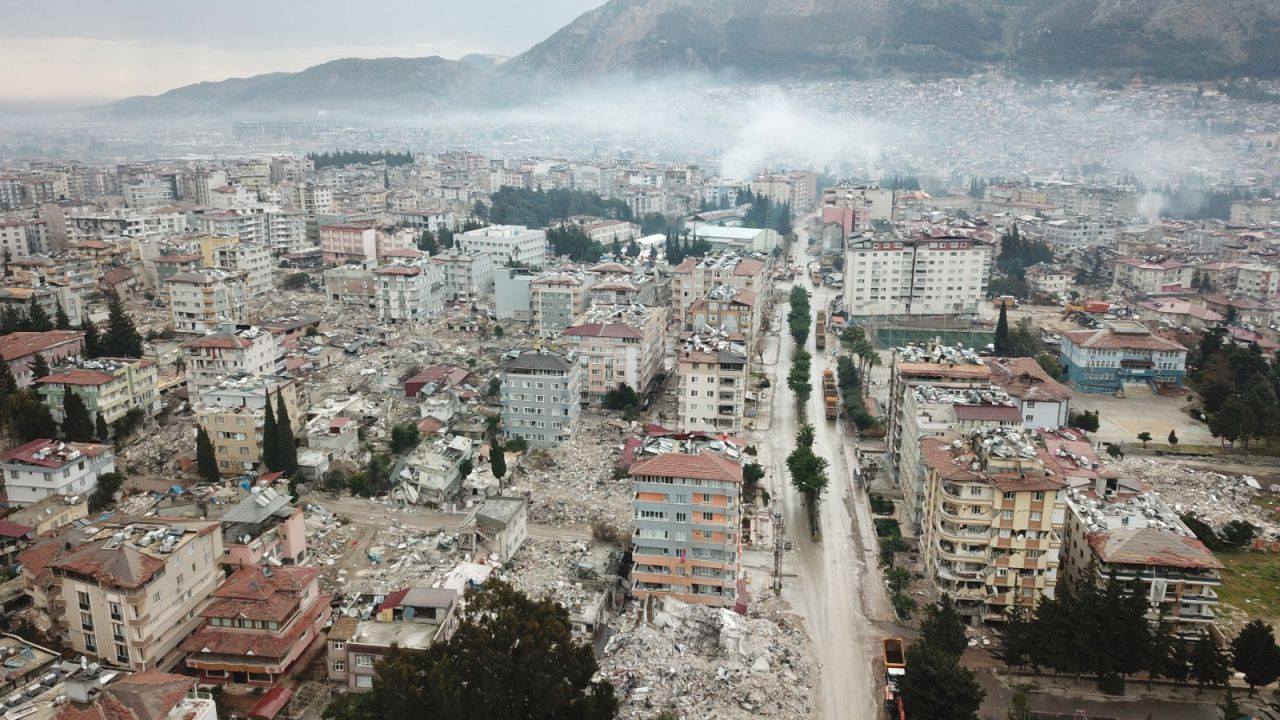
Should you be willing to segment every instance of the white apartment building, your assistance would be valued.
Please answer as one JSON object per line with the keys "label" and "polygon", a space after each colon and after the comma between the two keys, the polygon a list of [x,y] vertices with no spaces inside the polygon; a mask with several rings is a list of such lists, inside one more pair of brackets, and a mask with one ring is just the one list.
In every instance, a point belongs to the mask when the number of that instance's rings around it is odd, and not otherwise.
{"label": "white apartment building", "polygon": [[252,298],[260,298],[268,296],[275,290],[272,257],[270,251],[264,244],[242,241],[236,244],[217,247],[213,252],[216,266],[223,269],[244,274],[247,297]]}
{"label": "white apartment building", "polygon": [[1067,298],[1071,290],[1076,286],[1074,273],[1070,268],[1044,263],[1040,263],[1025,269],[1024,276],[1032,292],[1048,296],[1056,296],[1060,298]]}
{"label": "white apartment building", "polygon": [[823,207],[840,208],[866,208],[869,214],[868,220],[892,221],[895,201],[894,191],[874,186],[836,186],[824,189],[822,199]]}
{"label": "white apartment building", "polygon": [[66,219],[69,239],[73,242],[95,237],[111,237],[115,236],[142,237],[177,235],[187,232],[189,228],[187,213],[180,210],[165,208],[150,209],[117,209],[112,211],[69,215]]}
{"label": "white apartment building", "polygon": [[246,318],[247,289],[242,274],[219,269],[209,269],[200,271],[178,273],[165,280],[175,332],[200,335],[220,328],[223,322],[243,322]]}
{"label": "white apartment building", "polygon": [[925,235],[905,239],[888,233],[851,239],[846,250],[844,294],[844,306],[854,316],[951,315],[976,313],[985,296],[992,255],[992,244],[981,239],[951,236],[934,237]]}
{"label": "white apartment building", "polygon": [[1109,244],[1115,239],[1116,227],[1112,222],[1079,217],[1044,221],[1039,227],[1045,241],[1055,248],[1075,248]]}
{"label": "white apartment building", "polygon": [[1195,269],[1193,264],[1175,260],[1150,261],[1132,258],[1118,258],[1113,265],[1113,285],[1131,289],[1149,295],[1181,293],[1189,290]]}
{"label": "white apartment building", "polygon": [[425,258],[412,263],[396,263],[384,266],[374,271],[376,292],[376,299],[380,320],[391,324],[423,322],[440,314],[443,308],[446,291],[445,273],[440,265]]}
{"label": "white apartment building", "polygon": [[736,349],[725,343],[720,347],[710,347],[697,343],[692,343],[679,354],[678,427],[681,432],[702,432],[740,435],[743,431],[746,407],[746,396],[749,377],[747,357],[740,346]]}
{"label": "white apartment building", "polygon": [[451,301],[469,302],[492,290],[494,286],[495,265],[493,256],[487,252],[453,252],[448,254],[434,256],[429,259],[440,266],[444,274],[446,298]]}
{"label": "white apartment building", "polygon": [[33,250],[29,242],[26,222],[20,219],[0,218],[0,252],[11,258],[27,257],[33,254]]}
{"label": "white apartment building", "polygon": [[1268,300],[1280,295],[1280,270],[1276,266],[1259,263],[1240,264],[1236,269],[1235,291],[1253,298],[1261,300]]}
{"label": "white apartment building", "polygon": [[547,260],[546,254],[547,244],[545,231],[540,229],[530,229],[524,226],[508,225],[494,225],[456,235],[456,240],[460,249],[465,253],[485,253],[497,256],[492,260],[494,267],[513,261],[529,268],[543,268]]}
{"label": "white apartment building", "polygon": [[284,372],[284,351],[273,334],[255,326],[238,326],[224,322],[218,330],[183,342],[179,347],[183,354],[189,398],[195,398],[201,390],[216,385],[224,378],[235,375],[257,376],[278,374]]}
{"label": "white apartment building", "polygon": [[164,206],[172,204],[175,199],[174,187],[172,183],[158,178],[146,178],[124,186],[123,193],[126,206],[133,208],[144,208]]}
{"label": "white apartment building", "polygon": [[115,471],[115,456],[110,446],[91,443],[70,443],[49,439],[37,439],[22,445],[0,455],[0,470],[4,475],[4,482],[10,506],[22,507],[34,504],[52,495],[71,496],[87,496],[93,492],[99,476]]}

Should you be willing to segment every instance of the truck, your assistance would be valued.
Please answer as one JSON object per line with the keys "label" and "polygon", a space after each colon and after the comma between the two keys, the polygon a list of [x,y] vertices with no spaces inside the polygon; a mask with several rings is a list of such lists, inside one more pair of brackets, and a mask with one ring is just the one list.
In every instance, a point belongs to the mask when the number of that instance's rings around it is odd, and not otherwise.
{"label": "truck", "polygon": [[898,683],[906,671],[906,660],[903,640],[895,637],[882,638],[883,658],[885,673],[885,694],[884,698],[886,714],[892,720],[905,720],[906,716],[899,690]]}
{"label": "truck", "polygon": [[818,351],[822,351],[825,349],[826,333],[826,311],[821,309],[816,312],[815,327],[815,346]]}
{"label": "truck", "polygon": [[811,281],[814,287],[820,286],[821,282],[821,275],[820,270],[817,265],[813,265],[810,270]]}
{"label": "truck", "polygon": [[839,399],[837,386],[834,371],[830,368],[823,370],[823,392],[825,412],[825,418],[829,420],[833,420],[837,419],[839,410]]}

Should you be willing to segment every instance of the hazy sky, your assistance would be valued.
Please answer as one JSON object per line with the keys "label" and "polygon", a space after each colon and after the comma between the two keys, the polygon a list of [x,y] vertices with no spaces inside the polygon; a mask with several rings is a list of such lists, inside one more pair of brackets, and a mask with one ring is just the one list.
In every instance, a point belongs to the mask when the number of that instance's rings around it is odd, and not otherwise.
{"label": "hazy sky", "polygon": [[439,55],[453,59],[472,52],[514,55],[535,44],[583,12],[602,4],[603,0],[223,0],[197,3],[151,0],[53,0],[46,2],[0,1],[0,100],[104,99],[159,92],[194,82],[247,76],[272,71],[293,71],[336,58]]}

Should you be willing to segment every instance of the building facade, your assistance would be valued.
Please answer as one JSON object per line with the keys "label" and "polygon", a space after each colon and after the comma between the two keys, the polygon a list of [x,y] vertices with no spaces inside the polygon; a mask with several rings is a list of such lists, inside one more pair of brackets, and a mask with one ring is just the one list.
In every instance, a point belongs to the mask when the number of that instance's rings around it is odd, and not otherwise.
{"label": "building facade", "polygon": [[1180,387],[1186,372],[1187,349],[1178,343],[1154,334],[1139,322],[1115,321],[1100,329],[1064,333],[1059,358],[1065,370],[1065,378],[1080,392],[1113,392],[1130,387]]}
{"label": "building facade", "polygon": [[572,439],[579,415],[583,369],[573,353],[563,354],[550,350],[511,351],[502,361],[500,373],[503,434],[509,438],[521,437],[534,447],[554,447]]}
{"label": "building facade", "polygon": [[96,488],[98,478],[105,474],[115,472],[115,456],[110,446],[91,443],[67,443],[50,439],[37,439],[0,454],[0,469],[4,474],[4,484],[10,506],[24,507],[35,504],[53,496],[89,496]]}
{"label": "building facade", "polygon": [[844,306],[855,316],[963,315],[976,313],[985,298],[990,264],[993,256],[991,244],[983,240],[966,237],[936,237],[925,235],[909,238],[879,234],[851,239],[846,248]]}

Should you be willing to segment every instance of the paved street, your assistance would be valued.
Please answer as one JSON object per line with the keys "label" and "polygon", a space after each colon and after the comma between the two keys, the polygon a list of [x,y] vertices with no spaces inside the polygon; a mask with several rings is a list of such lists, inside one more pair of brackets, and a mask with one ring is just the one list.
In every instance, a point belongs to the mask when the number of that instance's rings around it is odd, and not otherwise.
{"label": "paved street", "polygon": [[[787,303],[779,303],[772,326],[780,329],[778,336],[767,338],[764,356],[774,389],[771,429],[760,441],[767,449],[774,482],[773,496],[780,499],[787,535],[796,548],[787,555],[783,596],[805,620],[821,667],[816,716],[826,719],[878,717],[879,637],[885,634],[877,625],[891,619],[875,557],[875,540],[862,492],[855,489],[850,469],[854,449],[840,434],[840,425],[822,418],[821,373],[828,365],[827,357],[814,357],[813,384],[820,391],[811,395],[806,414],[815,427],[815,452],[829,460],[830,484],[821,507],[821,541],[811,541],[801,496],[791,487],[785,464],[799,426],[793,394],[785,384],[794,342],[786,330]],[[792,262],[803,266],[805,239],[801,233]],[[825,287],[812,299],[812,309],[824,307],[828,297]],[[814,353],[812,333],[807,348]]]}

